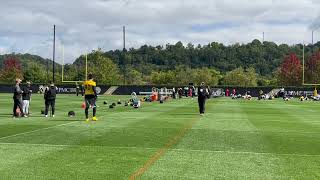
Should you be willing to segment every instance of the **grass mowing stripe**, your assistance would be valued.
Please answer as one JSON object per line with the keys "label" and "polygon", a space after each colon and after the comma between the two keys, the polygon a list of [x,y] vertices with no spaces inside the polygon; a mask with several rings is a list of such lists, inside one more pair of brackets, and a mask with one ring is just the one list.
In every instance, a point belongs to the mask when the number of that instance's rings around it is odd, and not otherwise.
{"label": "grass mowing stripe", "polygon": [[247,154],[264,155],[271,155],[286,156],[290,156],[307,157],[316,157],[320,156],[320,154],[304,154],[286,153],[275,153],[263,152],[259,152],[241,151],[228,151],[210,150],[204,150],[186,149],[178,149],[174,148],[176,149],[169,149],[173,151],[190,152],[197,152],[214,153],[218,153],[235,154]]}
{"label": "grass mowing stripe", "polygon": [[57,125],[44,128],[34,130],[21,133],[11,135],[2,137],[0,139],[1,140],[9,138],[18,136],[32,133],[40,131],[49,129],[62,126],[68,125],[74,123],[78,122],[77,121],[73,121],[73,122],[66,123]]}
{"label": "grass mowing stripe", "polygon": [[101,146],[93,145],[80,145],[62,144],[43,144],[25,143],[4,143],[0,142],[0,145],[8,145],[27,146],[31,146],[48,147],[71,147],[88,148],[98,148],[115,149],[140,149],[153,150],[157,150],[158,148],[140,147],[128,146],[130,147],[113,146],[109,146],[99,145]]}
{"label": "grass mowing stripe", "polygon": [[129,180],[134,180],[139,176],[140,176],[150,167],[163,155],[165,154],[165,152],[178,142],[192,127],[196,122],[197,122],[198,118],[195,118],[180,130],[179,133],[172,138],[171,139],[166,145],[159,150],[140,168],[132,174],[129,178]]}
{"label": "grass mowing stripe", "polygon": [[[196,100],[187,99],[167,102],[163,104],[155,103],[144,103],[141,109],[135,109],[118,105],[115,109],[110,109],[100,101],[100,107],[97,115],[105,115],[97,122],[85,123],[84,112],[79,106],[83,101],[76,97],[68,95],[59,95],[57,117],[51,120],[44,120],[40,115],[17,121],[12,121],[7,112],[11,112],[11,95],[0,95],[1,99],[5,100],[0,111],[0,126],[1,136],[7,136],[75,121],[79,123],[49,129],[28,134],[0,140],[0,152],[2,159],[0,163],[0,179],[92,179],[127,179],[140,168],[198,115],[196,111],[197,105]],[[208,101],[206,116],[191,127],[186,134],[173,145],[141,175],[137,176],[136,179],[266,179],[319,179],[320,150],[320,122],[317,118],[318,102],[304,102],[262,101],[231,100],[230,98],[218,98]],[[42,96],[35,94],[33,104],[34,115],[38,115],[43,106]],[[115,102],[123,96],[101,97],[101,101]],[[78,116],[71,119],[66,116],[66,110],[74,110]]]}
{"label": "grass mowing stripe", "polygon": [[[205,150],[187,149],[175,148],[171,148],[170,151],[183,152],[192,152],[211,153],[217,153],[236,154],[246,154],[265,155],[269,155],[288,156],[309,157],[316,157],[320,156],[320,154],[306,154],[286,153],[280,153],[260,152],[240,151],[229,151],[209,150]],[[157,150],[158,148],[141,147],[137,147],[129,146],[131,147],[111,146],[98,146],[94,145],[90,146],[78,145],[66,145],[60,144],[62,145],[56,144],[44,144],[14,143],[0,143],[0,145],[9,145],[28,146],[34,146],[53,147],[70,147],[89,148],[95,148],[114,149],[138,149],[153,150]]]}
{"label": "grass mowing stripe", "polygon": [[[319,134],[319,132],[305,132],[293,130],[287,131],[279,131],[263,130],[251,130],[253,131],[245,130],[229,130],[213,129],[208,129],[210,130],[218,132],[235,132],[252,133],[269,133],[274,134],[272,133],[283,134],[291,134],[289,133],[296,134],[302,134],[300,135],[306,134],[304,135],[311,134]],[[190,128],[193,130],[207,130],[207,128]],[[152,129],[154,128],[150,128],[148,129]],[[132,129],[134,129],[133,127]]]}
{"label": "grass mowing stripe", "polygon": [[[44,128],[34,130],[20,133],[15,134],[7,136],[1,137],[0,136],[0,140],[1,140],[9,138],[18,136],[22,135],[29,134],[40,131],[54,128],[67,125],[72,124],[78,122],[82,122],[80,121],[74,121],[70,122],[62,124],[52,126]],[[102,115],[104,116],[98,116],[98,119],[105,117],[107,115]],[[113,112],[115,113],[111,113],[114,114],[121,113],[119,112]],[[88,124],[90,123],[89,121]]]}

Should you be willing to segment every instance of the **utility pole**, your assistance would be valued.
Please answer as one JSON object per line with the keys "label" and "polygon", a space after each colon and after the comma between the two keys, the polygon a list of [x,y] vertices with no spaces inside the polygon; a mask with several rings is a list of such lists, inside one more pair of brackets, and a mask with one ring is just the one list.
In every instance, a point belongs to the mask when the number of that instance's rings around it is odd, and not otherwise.
{"label": "utility pole", "polygon": [[47,65],[46,70],[47,68],[47,72],[46,79],[48,83],[49,80],[49,61],[51,60],[47,59]]}
{"label": "utility pole", "polygon": [[123,84],[126,84],[126,28],[127,27],[123,26],[123,55],[122,59],[123,58],[122,62],[123,70]]}
{"label": "utility pole", "polygon": [[125,35],[126,31],[125,26],[123,26],[123,50],[127,49],[126,48],[126,33]]}
{"label": "utility pole", "polygon": [[56,32],[55,34],[56,29],[56,25],[54,25],[54,32],[53,37],[54,35],[53,42],[53,74],[52,81],[54,84],[55,80],[55,40]]}

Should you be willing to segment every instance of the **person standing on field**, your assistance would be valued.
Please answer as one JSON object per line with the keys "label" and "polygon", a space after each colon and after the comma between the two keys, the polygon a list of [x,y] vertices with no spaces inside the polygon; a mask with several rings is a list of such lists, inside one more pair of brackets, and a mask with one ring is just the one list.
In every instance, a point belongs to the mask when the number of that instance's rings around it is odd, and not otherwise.
{"label": "person standing on field", "polygon": [[21,79],[18,78],[15,80],[16,84],[14,90],[13,101],[14,99],[13,114],[13,118],[15,118],[19,116],[17,112],[17,108],[21,109],[20,110],[20,113],[23,114],[22,101],[22,94],[23,92],[21,88],[20,87]]}
{"label": "person standing on field", "polygon": [[28,117],[29,113],[29,109],[31,96],[32,91],[31,87],[31,83],[29,82],[28,81],[25,87],[23,87],[22,99],[23,101],[23,107],[24,117]]}
{"label": "person standing on field", "polygon": [[54,83],[50,81],[49,84],[49,85],[45,90],[44,96],[45,102],[45,117],[48,117],[49,106],[51,106],[52,117],[56,116],[55,115],[55,104],[56,100],[57,88],[54,84]]}
{"label": "person standing on field", "polygon": [[191,86],[189,88],[189,97],[194,97],[192,96],[193,94],[192,90],[193,92],[193,90]]}
{"label": "person standing on field", "polygon": [[80,88],[82,97],[84,97],[84,93],[85,89],[84,90],[84,85],[82,84]]}
{"label": "person standing on field", "polygon": [[78,83],[76,81],[76,96],[78,96],[80,91],[80,88]]}
{"label": "person standing on field", "polygon": [[195,90],[196,92],[196,90],[195,86],[192,86],[192,97],[195,97],[196,95]]}
{"label": "person standing on field", "polygon": [[237,89],[233,88],[232,93],[233,96],[236,96],[236,90]]}
{"label": "person standing on field", "polygon": [[230,91],[228,87],[226,90],[226,96],[229,97],[230,95]]}
{"label": "person standing on field", "polygon": [[88,76],[88,80],[83,83],[84,87],[85,101],[86,106],[85,109],[86,122],[89,122],[89,117],[88,112],[89,114],[89,108],[92,108],[93,110],[93,115],[92,119],[93,121],[97,121],[96,112],[96,104],[97,96],[96,87],[96,83],[93,79],[93,75],[90,73]]}
{"label": "person standing on field", "polygon": [[202,82],[198,89],[198,102],[200,115],[203,116],[205,112],[205,103],[207,98],[209,94],[209,91],[207,87],[206,87],[204,82]]}
{"label": "person standing on field", "polygon": [[176,99],[176,91],[174,86],[172,89],[172,98],[175,99]]}
{"label": "person standing on field", "polygon": [[179,88],[178,91],[179,99],[181,99],[183,95],[183,91],[182,88]]}

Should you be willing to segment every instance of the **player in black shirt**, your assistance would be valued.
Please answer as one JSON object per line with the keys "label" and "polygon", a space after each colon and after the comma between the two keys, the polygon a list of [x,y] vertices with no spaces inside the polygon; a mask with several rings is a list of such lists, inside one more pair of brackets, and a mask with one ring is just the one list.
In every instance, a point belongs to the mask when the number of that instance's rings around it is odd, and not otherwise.
{"label": "player in black shirt", "polygon": [[19,116],[17,112],[17,109],[18,107],[21,113],[21,115],[23,114],[22,101],[22,94],[23,92],[21,88],[20,87],[21,79],[17,78],[16,80],[16,84],[14,88],[14,93],[13,98],[14,102],[13,111],[13,118],[17,117]]}
{"label": "player in black shirt", "polygon": [[57,91],[57,87],[51,82],[50,81],[49,85],[50,86],[45,89],[44,97],[45,101],[45,117],[48,117],[48,114],[49,106],[51,106],[52,113],[52,117],[54,117],[55,111],[55,103]]}
{"label": "player in black shirt", "polygon": [[32,91],[31,87],[31,83],[29,82],[27,82],[26,86],[24,86],[22,90],[23,90],[22,97],[23,103],[23,107],[24,117],[28,117],[26,116],[29,115],[29,108],[31,96]]}
{"label": "player in black shirt", "polygon": [[205,111],[205,103],[207,98],[209,94],[209,91],[207,87],[206,87],[204,82],[202,82],[200,86],[198,88],[198,99],[199,111],[201,116],[204,115]]}

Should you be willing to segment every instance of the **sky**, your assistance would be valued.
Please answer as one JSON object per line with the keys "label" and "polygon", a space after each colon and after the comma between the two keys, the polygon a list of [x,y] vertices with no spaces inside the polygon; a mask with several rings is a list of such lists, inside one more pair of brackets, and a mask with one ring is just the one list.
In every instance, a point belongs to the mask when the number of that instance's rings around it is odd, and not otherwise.
{"label": "sky", "polygon": [[245,43],[250,42],[254,39],[262,40],[265,31],[265,41],[273,41],[279,44],[311,43],[311,33],[314,29],[314,41],[320,41],[320,0],[191,0],[59,0],[46,1],[40,0],[12,0],[1,2],[0,11],[0,54],[11,53],[27,53],[39,55],[45,58],[52,58],[53,25],[56,24],[56,53],[57,61],[62,61],[62,45],[64,49],[65,62],[70,63],[82,54],[98,48],[106,51],[118,49],[122,49],[122,27],[126,25],[126,40],[127,48],[137,48],[146,44],[155,46],[157,45],[174,44],[179,41],[185,44],[189,43],[206,45],[210,42],[219,42],[228,45],[236,43]]}

